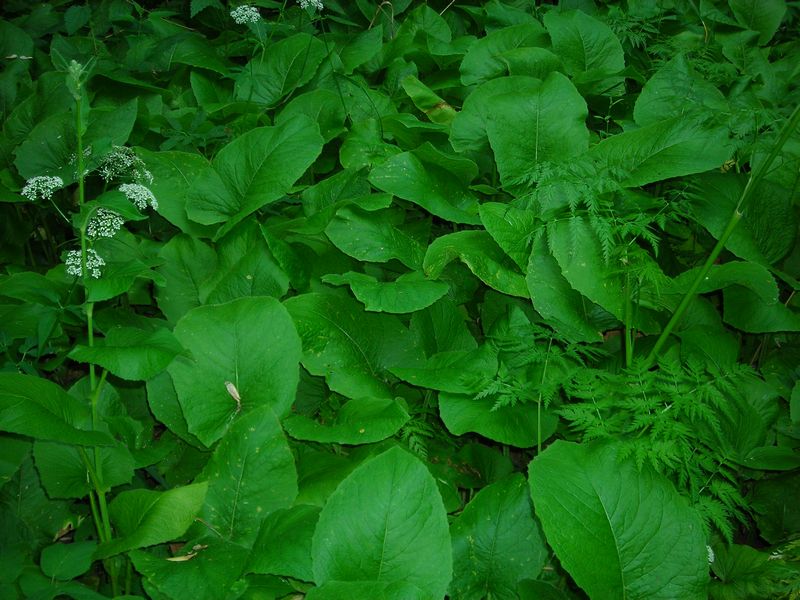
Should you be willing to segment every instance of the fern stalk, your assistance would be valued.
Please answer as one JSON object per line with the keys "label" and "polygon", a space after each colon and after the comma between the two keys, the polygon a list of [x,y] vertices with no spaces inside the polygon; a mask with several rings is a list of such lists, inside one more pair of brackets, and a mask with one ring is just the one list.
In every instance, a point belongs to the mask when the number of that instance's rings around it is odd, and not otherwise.
{"label": "fern stalk", "polygon": [[758,185],[764,177],[781,150],[800,122],[800,104],[794,110],[788,121],[766,159],[753,171],[725,228],[714,247],[682,299],[645,360],[645,364],[648,369],[653,366],[662,348],[694,298],[700,285],[721,253],[724,247],[743,215],[745,209]]}

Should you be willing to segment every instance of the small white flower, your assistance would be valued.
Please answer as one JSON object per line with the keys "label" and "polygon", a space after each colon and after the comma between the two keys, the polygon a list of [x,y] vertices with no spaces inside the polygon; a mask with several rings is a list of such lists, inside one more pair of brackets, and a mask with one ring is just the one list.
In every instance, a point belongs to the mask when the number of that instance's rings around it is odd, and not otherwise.
{"label": "small white flower", "polygon": [[57,176],[37,176],[28,180],[20,193],[30,201],[34,202],[39,199],[45,200],[50,199],[55,191],[64,185],[63,180]]}
{"label": "small white flower", "polygon": [[323,10],[323,4],[322,0],[298,0],[299,4],[302,9],[305,9],[311,6],[316,10],[321,11]]}
{"label": "small white flower", "polygon": [[243,5],[233,9],[230,13],[230,15],[237,24],[258,23],[261,19],[260,13],[256,7],[248,5]]}
{"label": "small white flower", "polygon": [[[88,249],[86,255],[86,267],[89,274],[95,279],[99,279],[101,275],[101,267],[105,266],[105,261],[98,255],[96,251],[92,249]],[[67,274],[79,277],[82,275],[81,260],[81,251],[77,250],[70,250],[67,254],[65,262]]]}
{"label": "small white flower", "polygon": [[123,192],[128,199],[141,210],[145,210],[149,204],[154,210],[158,210],[158,204],[157,200],[151,191],[143,185],[139,184],[124,184],[119,187],[119,191]]}
{"label": "small white flower", "polygon": [[715,554],[711,546],[707,544],[707,553],[708,563],[710,564],[714,562],[715,560]]}
{"label": "small white flower", "polygon": [[112,237],[120,230],[124,223],[123,217],[115,211],[104,208],[99,208],[87,225],[87,233],[91,238],[102,237]]}
{"label": "small white flower", "polygon": [[152,183],[153,177],[150,171],[146,169],[145,163],[137,156],[132,149],[124,146],[114,146],[109,154],[104,158],[99,170],[102,177],[106,182],[119,177],[129,177],[136,181],[144,181],[149,184]]}

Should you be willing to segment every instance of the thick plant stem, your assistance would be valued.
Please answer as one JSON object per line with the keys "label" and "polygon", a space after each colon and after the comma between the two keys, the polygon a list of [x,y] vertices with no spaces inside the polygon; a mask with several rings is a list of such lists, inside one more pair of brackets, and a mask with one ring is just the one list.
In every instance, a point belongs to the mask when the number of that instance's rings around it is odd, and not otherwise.
{"label": "thick plant stem", "polygon": [[697,292],[700,285],[721,253],[743,214],[753,195],[754,191],[766,174],[781,150],[800,122],[800,104],[793,112],[775,144],[773,145],[769,154],[752,173],[726,226],[705,262],[701,268],[648,355],[645,363],[647,368],[652,367],[665,343],[675,328]]}

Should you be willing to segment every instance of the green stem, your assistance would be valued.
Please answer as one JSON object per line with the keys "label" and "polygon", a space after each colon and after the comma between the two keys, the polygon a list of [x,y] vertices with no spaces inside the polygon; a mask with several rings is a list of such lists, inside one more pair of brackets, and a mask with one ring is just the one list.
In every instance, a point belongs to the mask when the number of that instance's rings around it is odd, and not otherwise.
{"label": "green stem", "polygon": [[646,359],[646,368],[652,367],[658,357],[661,350],[695,296],[700,285],[723,250],[729,238],[742,217],[755,191],[781,150],[800,122],[800,105],[797,105],[775,144],[773,145],[769,154],[751,174],[736,206],[723,232],[685,294],[648,355]]}
{"label": "green stem", "polygon": [[630,273],[626,273],[625,279],[624,298],[624,341],[625,363],[626,369],[631,367],[633,355],[633,344],[632,315],[633,311],[631,294]]}

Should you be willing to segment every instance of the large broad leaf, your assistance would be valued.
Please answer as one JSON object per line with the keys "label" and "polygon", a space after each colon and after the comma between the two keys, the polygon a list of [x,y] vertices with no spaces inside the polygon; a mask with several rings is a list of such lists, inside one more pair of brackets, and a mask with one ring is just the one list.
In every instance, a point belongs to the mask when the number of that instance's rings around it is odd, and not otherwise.
{"label": "large broad leaf", "polygon": [[[738,257],[765,265],[769,265],[784,257],[793,247],[798,233],[797,218],[794,211],[791,194],[787,190],[768,181],[763,180],[756,189],[752,200],[744,209],[743,217],[727,239],[725,247]],[[707,173],[693,179],[689,194],[692,204],[692,214],[716,239],[721,237],[737,205],[747,183],[747,175],[730,173]]]}
{"label": "large broad leaf", "polygon": [[479,210],[482,223],[493,239],[514,262],[524,271],[527,266],[534,234],[537,228],[537,217],[535,211],[522,209],[508,204],[490,202],[482,204]]}
{"label": "large broad leaf", "polygon": [[548,39],[543,27],[537,22],[531,22],[497,29],[489,33],[470,46],[460,65],[461,81],[463,85],[468,86],[481,83],[495,77],[505,75],[508,68],[508,54],[519,48],[538,46],[545,47],[548,43]]}
{"label": "large broad leaf", "polygon": [[217,446],[212,457],[197,480],[208,480],[208,491],[201,514],[203,525],[224,539],[246,546],[252,546],[264,518],[276,510],[289,507],[297,494],[297,477],[292,454],[276,417],[269,406],[261,406],[236,421]]}
{"label": "large broad leaf", "polygon": [[477,174],[477,167],[472,161],[442,153],[427,144],[415,150],[394,155],[372,170],[369,177],[370,182],[377,188],[415,203],[437,217],[457,223],[476,224],[480,222],[477,215],[478,205],[477,197],[469,188],[469,183]]}
{"label": "large broad leaf", "polygon": [[[560,268],[563,276],[573,288],[618,318],[623,318],[623,281],[618,268],[613,264],[604,261],[599,237],[584,218],[576,217],[571,219],[555,222],[548,229],[549,243],[552,253]],[[574,303],[568,295],[565,299]]]}
{"label": "large broad leaf", "polygon": [[96,558],[104,558],[136,548],[141,548],[174,540],[180,538],[194,521],[202,506],[207,489],[207,483],[200,483],[171,489],[165,492],[140,489],[122,492],[109,504],[109,513],[115,530],[116,538],[99,546],[95,554]]}
{"label": "large broad leaf", "polygon": [[162,556],[139,550],[132,551],[129,555],[136,569],[144,578],[145,588],[152,598],[204,600],[218,600],[230,594],[236,597],[236,593],[231,590],[240,575],[247,560],[249,552],[247,548],[211,537],[203,540],[196,550],[191,547],[186,548],[171,560],[167,560]]}
{"label": "large broad leaf", "polygon": [[159,308],[171,323],[175,323],[189,310],[200,305],[200,284],[214,272],[218,260],[215,251],[196,238],[183,234],[175,236],[161,248],[159,255],[165,263],[156,269],[164,278],[164,285],[156,288],[156,296]]}
{"label": "large broad leaf", "polygon": [[658,600],[704,600],[709,579],[705,537],[701,520],[697,513],[664,477],[647,467],[639,471],[630,460],[621,462],[613,445],[582,445],[557,441],[531,462],[529,477],[533,501],[548,542],[564,567],[593,600],[616,600],[620,598]]}
{"label": "large broad leaf", "polygon": [[785,0],[727,0],[738,22],[746,29],[759,32],[759,44],[763,45],[770,41],[779,27],[787,8]]}
{"label": "large broad leaf", "polygon": [[457,393],[476,393],[492,379],[497,372],[497,351],[487,343],[473,350],[463,350],[445,351],[434,354],[421,364],[409,366],[399,365],[391,369],[392,373],[404,380],[416,386]]}
{"label": "large broad leaf", "polygon": [[329,424],[319,423],[305,416],[297,414],[290,415],[283,422],[283,426],[289,435],[296,439],[328,443],[351,444],[363,444],[377,442],[392,436],[411,419],[406,410],[394,399],[362,398],[348,401],[338,412],[334,421]]}
{"label": "large broad leaf", "polygon": [[368,311],[396,313],[409,313],[424,309],[438,300],[448,292],[449,287],[447,283],[427,280],[422,273],[414,272],[403,274],[394,281],[382,282],[371,276],[361,273],[349,272],[342,275],[330,274],[322,277],[323,282],[335,285],[348,285],[357,299],[364,304]]}
{"label": "large broad leaf", "polygon": [[329,582],[353,582],[406,583],[416,587],[423,592],[422,599],[438,600],[443,597],[452,575],[451,548],[446,514],[435,480],[420,461],[399,448],[393,448],[359,466],[342,482],[323,508],[312,542],[313,571],[317,584],[323,585]]}
{"label": "large broad leaf", "polygon": [[330,388],[350,398],[373,397],[390,399],[394,396],[387,384],[388,369],[397,364],[415,363],[422,355],[416,341],[399,319],[391,315],[367,313],[360,304],[346,297],[331,294],[313,293],[294,297],[287,300],[284,304],[294,320],[303,342],[303,366],[314,375],[324,376]]}
{"label": "large broad leaf", "polygon": [[524,277],[520,272],[517,266],[501,249],[486,231],[474,230],[467,230],[442,236],[436,239],[428,248],[423,265],[426,275],[434,279],[438,277],[449,263],[456,259],[466,264],[475,275],[490,287],[507,294],[527,298],[528,294]]}
{"label": "large broad leaf", "polygon": [[558,263],[547,247],[545,236],[541,234],[536,236],[527,267],[526,281],[534,308],[546,319],[549,325],[571,340],[587,342],[597,342],[601,340],[601,329],[593,323],[590,317],[594,304],[571,286],[569,281],[565,278]]}
{"label": "large broad leaf", "polygon": [[242,223],[231,231],[220,240],[217,247],[217,262],[215,271],[199,285],[199,298],[202,303],[215,304],[222,303],[245,296],[272,296],[279,298],[285,294],[289,286],[289,279],[274,259],[261,229],[253,219]]}
{"label": "large broad leaf", "polygon": [[787,331],[800,331],[800,314],[778,301],[767,302],[752,289],[748,287],[734,285],[724,289],[723,294],[724,318],[725,322],[743,331],[750,333],[765,333]]}
{"label": "large broad leaf", "polygon": [[537,411],[537,407],[532,403],[518,403],[514,405],[496,406],[497,398],[493,396],[477,398],[473,395],[466,395],[441,392],[439,396],[439,407],[440,415],[448,430],[455,435],[462,435],[469,432],[477,433],[497,442],[521,448],[530,448],[548,439],[555,431],[558,421],[557,417],[545,410]]}
{"label": "large broad leaf", "polygon": [[364,582],[348,582],[332,581],[320,587],[312,588],[305,597],[306,600],[351,600],[355,598],[368,598],[372,600],[428,600],[433,597],[411,584],[403,581],[387,582],[374,581]]}
{"label": "large broad leaf", "polygon": [[366,211],[356,207],[344,207],[338,211],[324,231],[333,244],[346,254],[358,260],[373,262],[387,262],[395,258],[412,269],[421,268],[424,255],[424,248],[420,242],[409,234],[402,225],[403,214],[399,211],[393,210]]}
{"label": "large broad leaf", "polygon": [[205,170],[196,178],[190,191],[186,209],[190,219],[203,224],[224,223],[216,234],[218,239],[247,216],[265,205],[281,199],[290,188],[320,154],[323,144],[318,125],[305,115],[299,115],[275,126],[258,128],[247,132],[225,146],[215,157],[212,168]]}
{"label": "large broad leaf", "polygon": [[279,415],[283,415],[293,403],[299,377],[300,341],[291,319],[281,304],[273,298],[252,296],[221,305],[201,306],[190,311],[176,324],[175,335],[188,352],[188,356],[178,356],[168,368],[191,433],[208,446],[219,439],[237,415],[263,405],[269,406]]}
{"label": "large broad leaf", "polygon": [[324,43],[319,39],[306,33],[298,33],[271,45],[266,52],[248,63],[236,80],[235,93],[237,99],[272,106],[285,95],[309,81],[327,53]]}
{"label": "large broad leaf", "polygon": [[636,100],[633,115],[637,124],[644,126],[666,119],[684,115],[694,110],[709,113],[729,110],[725,97],[717,88],[694,71],[683,54],[679,54],[660,68],[647,82]]}
{"label": "large broad leaf", "polygon": [[40,563],[42,571],[45,575],[54,579],[69,580],[78,577],[89,570],[93,562],[93,555],[97,543],[93,541],[78,541],[71,543],[63,543],[59,542],[46,547],[41,551]]}
{"label": "large broad leaf", "polygon": [[519,581],[538,578],[548,553],[547,549],[539,529],[532,516],[532,508],[526,479],[520,474],[515,474],[483,488],[467,505],[451,526],[454,568],[454,577],[450,587],[450,597],[454,600],[481,600],[485,598],[493,598],[499,600],[516,600]]}
{"label": "large broad leaf", "polygon": [[319,518],[320,507],[306,505],[298,505],[291,508],[276,511],[267,517],[262,524],[258,537],[251,550],[247,568],[248,572],[263,574],[272,574],[292,577],[304,581],[313,581],[313,575],[311,555],[312,537]]}
{"label": "large broad leaf", "polygon": [[704,124],[701,120],[687,117],[675,117],[610,137],[593,147],[589,156],[602,168],[606,169],[626,187],[636,187],[670,178],[703,172],[719,167],[731,156],[733,149],[726,128]]}
{"label": "large broad leaf", "polygon": [[37,439],[63,442],[69,444],[92,446],[112,444],[112,440],[107,434],[97,431],[88,431],[80,427],[89,427],[91,418],[88,406],[65,392],[60,386],[47,380],[32,376],[10,373],[0,373],[0,430],[32,437]]}
{"label": "large broad leaf", "polygon": [[575,87],[563,74],[554,72],[534,90],[526,93],[520,91],[493,95],[487,122],[487,132],[503,185],[509,187],[528,184],[538,179],[537,170],[547,163],[561,162],[584,153],[588,149],[589,133],[585,123],[588,113],[586,103]]}
{"label": "large broad leaf", "polygon": [[588,74],[596,79],[618,72],[625,68],[623,47],[608,25],[579,10],[571,11],[549,11],[545,14],[544,23],[551,38],[554,51],[561,59],[569,74],[578,76]]}
{"label": "large broad leaf", "polygon": [[96,340],[94,346],[78,345],[69,353],[69,357],[77,361],[96,364],[106,369],[113,374],[123,379],[134,380],[147,380],[162,372],[182,349],[180,345],[169,330],[161,328],[148,331],[131,327],[114,327],[107,332],[105,338]]}

